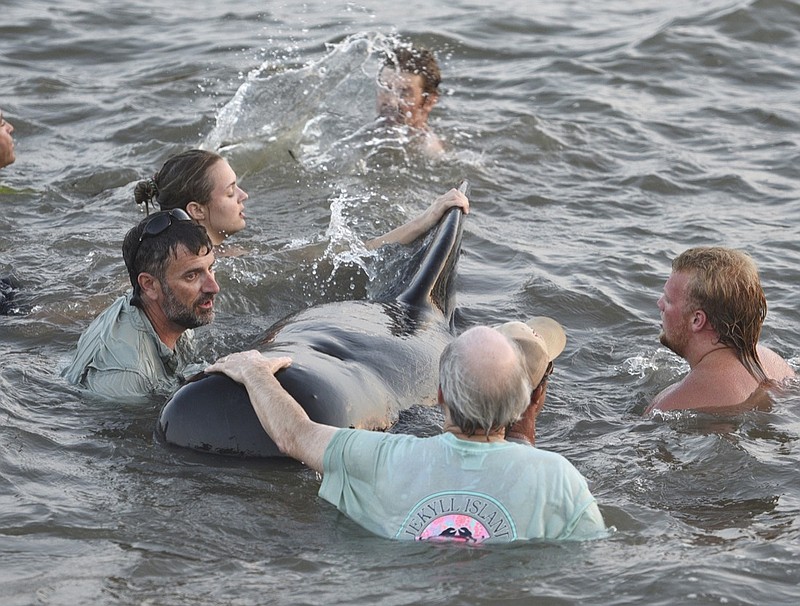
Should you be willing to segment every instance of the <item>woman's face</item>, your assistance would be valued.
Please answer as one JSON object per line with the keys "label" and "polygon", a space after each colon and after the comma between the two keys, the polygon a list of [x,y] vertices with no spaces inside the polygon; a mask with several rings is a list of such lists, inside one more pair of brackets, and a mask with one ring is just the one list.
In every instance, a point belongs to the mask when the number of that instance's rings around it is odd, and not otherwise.
{"label": "woman's face", "polygon": [[226,160],[219,160],[209,170],[209,176],[213,185],[210,201],[204,205],[205,216],[197,221],[207,229],[212,242],[215,246],[220,244],[229,236],[243,229],[245,225],[244,201],[248,199],[248,194],[237,185],[237,176]]}

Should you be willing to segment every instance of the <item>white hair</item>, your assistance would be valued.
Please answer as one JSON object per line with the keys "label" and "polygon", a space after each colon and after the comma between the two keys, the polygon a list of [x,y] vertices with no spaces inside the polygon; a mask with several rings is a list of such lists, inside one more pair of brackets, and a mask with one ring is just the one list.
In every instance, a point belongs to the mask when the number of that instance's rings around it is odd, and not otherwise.
{"label": "white hair", "polygon": [[440,359],[439,380],[443,399],[450,412],[451,420],[465,433],[471,436],[480,430],[487,433],[516,421],[528,406],[532,389],[517,346],[499,332],[487,327],[475,327],[465,332],[445,347]]}

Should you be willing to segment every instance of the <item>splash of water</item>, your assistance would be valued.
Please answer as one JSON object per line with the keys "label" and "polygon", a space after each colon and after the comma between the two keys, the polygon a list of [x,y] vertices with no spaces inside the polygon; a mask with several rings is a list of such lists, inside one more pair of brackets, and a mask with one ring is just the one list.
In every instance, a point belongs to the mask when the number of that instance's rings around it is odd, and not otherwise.
{"label": "splash of water", "polygon": [[326,151],[334,142],[352,140],[365,125],[375,121],[375,103],[376,77],[383,58],[397,42],[393,37],[375,33],[357,33],[338,43],[326,45],[328,52],[319,60],[310,62],[297,69],[286,69],[269,59],[249,72],[231,100],[219,110],[215,126],[202,144],[205,149],[231,150],[243,145],[250,147],[280,142],[311,157],[313,165],[321,165],[327,161]]}
{"label": "splash of water", "polygon": [[349,211],[368,201],[368,194],[364,197],[354,196],[348,193],[347,189],[343,188],[333,198],[331,202],[331,219],[326,233],[329,243],[323,255],[333,264],[333,276],[342,265],[357,266],[363,271],[371,281],[375,277],[371,264],[367,261],[377,257],[377,253],[368,249],[358,234],[348,222]]}

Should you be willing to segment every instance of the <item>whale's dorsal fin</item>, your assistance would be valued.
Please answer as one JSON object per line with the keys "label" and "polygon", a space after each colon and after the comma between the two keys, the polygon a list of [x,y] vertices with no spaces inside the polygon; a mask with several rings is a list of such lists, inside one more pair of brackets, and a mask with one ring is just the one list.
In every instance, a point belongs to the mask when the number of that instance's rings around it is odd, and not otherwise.
{"label": "whale's dorsal fin", "polygon": [[[420,307],[431,306],[438,308],[448,319],[452,316],[454,306],[451,291],[451,285],[459,253],[463,229],[464,214],[460,208],[453,208],[446,213],[435,229],[429,243],[423,253],[417,269],[397,299],[409,305]],[[458,188],[463,193],[468,194],[469,182],[463,179]]]}

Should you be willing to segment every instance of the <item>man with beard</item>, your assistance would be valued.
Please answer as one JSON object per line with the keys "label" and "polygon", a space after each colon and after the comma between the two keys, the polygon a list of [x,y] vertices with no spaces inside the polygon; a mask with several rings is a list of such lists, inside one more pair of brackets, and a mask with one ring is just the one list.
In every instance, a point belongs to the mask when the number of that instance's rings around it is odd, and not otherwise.
{"label": "man with beard", "polygon": [[61,373],[66,379],[104,397],[118,399],[139,399],[155,394],[167,394],[179,385],[191,355],[192,329],[210,323],[214,317],[214,298],[219,291],[213,268],[215,259],[212,243],[204,227],[196,223],[180,208],[151,214],[126,234],[122,249],[124,259],[133,288],[132,292],[122,296],[93,321],[80,338],[76,355],[71,365]]}
{"label": "man with beard", "polygon": [[646,412],[691,409],[714,413],[735,413],[754,408],[770,401],[764,388],[794,376],[795,372],[787,362],[772,350],[758,343],[767,308],[756,265],[748,255],[740,251],[722,247],[701,247],[686,250],[673,261],[671,274],[658,301],[662,324],[661,343],[688,362],[691,370],[682,380],[664,390],[656,396]]}

